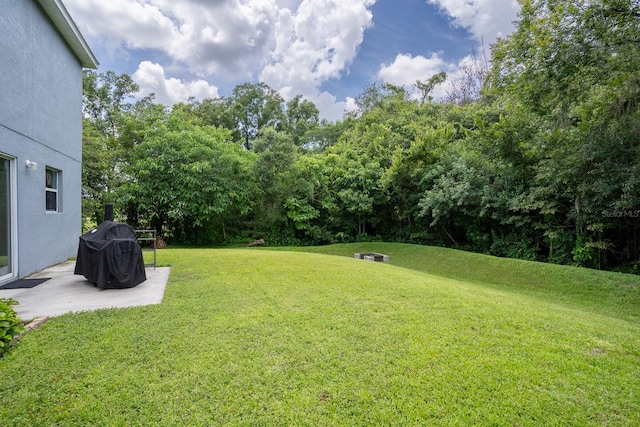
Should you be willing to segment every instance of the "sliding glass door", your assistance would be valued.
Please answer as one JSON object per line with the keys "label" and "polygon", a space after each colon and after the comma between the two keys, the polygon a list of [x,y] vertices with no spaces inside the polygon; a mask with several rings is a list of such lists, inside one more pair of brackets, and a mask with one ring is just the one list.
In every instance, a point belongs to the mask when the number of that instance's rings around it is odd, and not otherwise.
{"label": "sliding glass door", "polygon": [[13,266],[12,251],[13,244],[12,233],[12,187],[11,160],[0,157],[0,280],[8,276],[12,276],[12,264]]}

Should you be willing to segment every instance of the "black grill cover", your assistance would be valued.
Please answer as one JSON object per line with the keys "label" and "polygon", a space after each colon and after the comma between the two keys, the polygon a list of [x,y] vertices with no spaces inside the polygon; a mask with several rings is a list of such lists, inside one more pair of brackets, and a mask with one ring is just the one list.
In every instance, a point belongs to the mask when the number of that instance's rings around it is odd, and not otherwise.
{"label": "black grill cover", "polygon": [[137,243],[137,236],[133,228],[126,224],[110,221],[104,221],[95,229],[81,236],[79,244],[75,269],[74,273],[83,276],[100,288],[129,288],[134,287],[146,280],[146,276],[141,246]]}

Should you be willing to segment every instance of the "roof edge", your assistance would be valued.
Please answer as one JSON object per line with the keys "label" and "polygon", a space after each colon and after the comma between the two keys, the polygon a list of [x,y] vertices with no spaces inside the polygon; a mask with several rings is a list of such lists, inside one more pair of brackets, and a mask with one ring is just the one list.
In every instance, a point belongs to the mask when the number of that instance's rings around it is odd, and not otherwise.
{"label": "roof edge", "polygon": [[69,46],[80,62],[83,68],[97,69],[99,64],[96,58],[61,0],[37,0],[41,7],[46,13]]}

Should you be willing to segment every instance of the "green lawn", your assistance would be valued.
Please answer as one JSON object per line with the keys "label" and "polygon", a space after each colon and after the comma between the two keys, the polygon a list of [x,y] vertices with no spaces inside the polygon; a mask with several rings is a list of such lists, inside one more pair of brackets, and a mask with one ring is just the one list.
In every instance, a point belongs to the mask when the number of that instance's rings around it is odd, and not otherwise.
{"label": "green lawn", "polygon": [[[27,336],[0,362],[0,426],[59,426],[240,425],[253,426],[298,425],[369,425],[640,426],[640,293],[638,277],[496,258],[437,248],[389,244],[366,244],[304,249],[316,253],[258,249],[194,250],[173,249],[158,251],[158,263],[173,266],[163,305],[58,316]],[[392,255],[390,264],[366,262],[351,258],[357,251],[377,251]]]}

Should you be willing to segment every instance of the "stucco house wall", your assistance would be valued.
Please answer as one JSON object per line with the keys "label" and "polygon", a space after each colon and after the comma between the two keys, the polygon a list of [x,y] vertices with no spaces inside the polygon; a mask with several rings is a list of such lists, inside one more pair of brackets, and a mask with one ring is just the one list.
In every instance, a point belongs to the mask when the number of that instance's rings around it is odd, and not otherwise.
{"label": "stucco house wall", "polygon": [[[17,268],[14,277],[23,277],[76,255],[81,229],[82,108],[82,66],[95,68],[97,61],[89,62],[69,45],[70,30],[78,31],[72,21],[67,21],[71,28],[60,25],[60,16],[52,16],[52,11],[63,15],[67,13],[60,1],[6,0],[0,2],[0,154],[12,161],[15,190],[15,231],[14,242],[17,246]],[[45,173],[48,166],[58,171],[58,212],[48,212],[45,207]],[[27,161],[38,163],[35,170],[26,166]]]}

